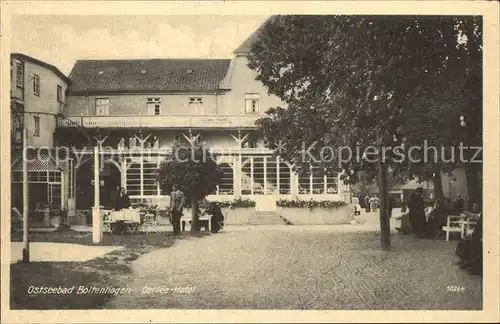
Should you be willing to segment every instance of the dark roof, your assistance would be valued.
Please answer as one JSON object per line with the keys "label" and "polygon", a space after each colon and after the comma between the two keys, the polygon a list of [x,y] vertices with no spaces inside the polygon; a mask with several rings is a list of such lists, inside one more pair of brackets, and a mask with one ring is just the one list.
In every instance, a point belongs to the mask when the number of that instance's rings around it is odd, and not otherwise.
{"label": "dark roof", "polygon": [[22,53],[11,53],[11,58],[15,58],[24,61],[28,61],[34,64],[36,64],[50,70],[58,76],[68,84],[68,85],[71,84],[71,80],[55,66],[37,59]]}
{"label": "dark roof", "polygon": [[135,59],[131,60],[77,60],[70,74],[72,83],[69,89],[70,93],[118,93],[165,92],[207,92],[219,90],[218,86],[226,74],[230,63],[230,59]]}
{"label": "dark roof", "polygon": [[263,29],[266,24],[271,18],[269,18],[242,43],[233,53],[238,54],[248,54],[250,51],[253,44],[259,37],[262,32]]}

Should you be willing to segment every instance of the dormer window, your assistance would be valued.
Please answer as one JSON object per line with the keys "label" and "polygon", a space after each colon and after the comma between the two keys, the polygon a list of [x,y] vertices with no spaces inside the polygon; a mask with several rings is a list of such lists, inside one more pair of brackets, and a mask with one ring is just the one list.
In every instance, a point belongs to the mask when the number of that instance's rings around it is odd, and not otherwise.
{"label": "dormer window", "polygon": [[245,111],[247,114],[258,113],[259,111],[259,95],[257,94],[246,94],[245,97]]}

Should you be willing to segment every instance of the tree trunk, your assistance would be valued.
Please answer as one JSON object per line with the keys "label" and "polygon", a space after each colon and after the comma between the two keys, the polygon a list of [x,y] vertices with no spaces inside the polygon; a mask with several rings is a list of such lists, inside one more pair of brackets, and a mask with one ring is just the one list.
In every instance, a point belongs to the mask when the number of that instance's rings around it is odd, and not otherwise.
{"label": "tree trunk", "polygon": [[192,217],[191,232],[199,232],[200,230],[199,222],[198,207],[198,200],[195,198],[192,199],[191,207]]}
{"label": "tree trunk", "polygon": [[467,182],[467,187],[470,200],[469,202],[469,206],[472,206],[472,203],[477,203],[481,206],[482,198],[482,180],[480,177],[480,169],[482,166],[482,164],[476,164],[470,163],[465,165],[465,169]]}
{"label": "tree trunk", "polygon": [[434,191],[435,199],[439,201],[444,201],[445,199],[445,197],[443,191],[442,181],[441,170],[440,168],[437,168],[433,171],[435,171],[435,176],[433,177]]}

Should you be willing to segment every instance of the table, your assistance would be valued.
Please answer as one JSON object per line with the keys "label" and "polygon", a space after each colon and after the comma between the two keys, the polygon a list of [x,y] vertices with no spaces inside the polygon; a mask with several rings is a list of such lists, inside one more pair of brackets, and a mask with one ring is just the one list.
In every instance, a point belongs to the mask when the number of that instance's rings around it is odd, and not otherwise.
{"label": "table", "polygon": [[121,233],[123,233],[128,230],[132,233],[137,231],[141,223],[140,211],[137,209],[124,209],[119,211],[111,211],[108,216],[108,222],[110,223],[112,232],[117,233],[121,226],[116,226],[117,223],[123,223],[124,227],[122,228]]}
{"label": "table", "polygon": [[135,209],[124,209],[120,211],[112,211],[109,215],[110,221],[113,222],[123,221],[128,222],[135,223],[139,223],[141,222],[140,218],[140,214],[139,210]]}

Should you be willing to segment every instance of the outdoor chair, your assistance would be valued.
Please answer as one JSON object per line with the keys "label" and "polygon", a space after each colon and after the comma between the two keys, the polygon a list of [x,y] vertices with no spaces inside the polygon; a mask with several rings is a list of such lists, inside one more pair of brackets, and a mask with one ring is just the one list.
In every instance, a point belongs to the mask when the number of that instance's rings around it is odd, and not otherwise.
{"label": "outdoor chair", "polygon": [[124,222],[126,226],[125,225],[124,229],[122,233],[128,232],[127,231],[131,234],[136,233],[138,233],[139,228],[140,224],[140,220],[138,221],[134,219],[133,219],[132,215],[133,209],[125,209],[121,211],[124,213]]}
{"label": "outdoor chair", "polygon": [[157,219],[157,215],[149,212],[144,215],[143,229],[144,228],[146,233],[148,234],[154,232],[152,233],[160,234],[160,232],[157,227],[157,226],[159,222]]}
{"label": "outdoor chair", "polygon": [[450,215],[448,215],[446,225],[442,227],[442,230],[446,232],[446,241],[449,241],[450,235],[450,233],[459,233],[461,234],[461,238],[463,238],[464,234],[465,225],[464,220],[466,219],[462,216]]}
{"label": "outdoor chair", "polygon": [[104,232],[112,232],[112,223],[111,219],[110,214],[109,212],[102,212],[103,216],[103,228]]}
{"label": "outdoor chair", "polygon": [[479,218],[481,217],[481,214],[465,213],[464,213],[465,218],[463,222],[464,228],[463,230],[462,237],[467,236],[471,236],[479,222]]}
{"label": "outdoor chair", "polygon": [[218,222],[217,223],[219,228],[219,232],[224,229],[227,225],[227,218],[229,211],[230,210],[226,210],[225,214],[224,212],[223,220],[222,220]]}

